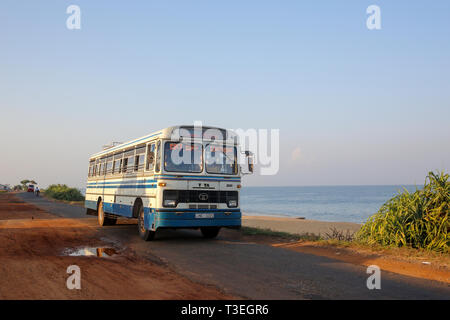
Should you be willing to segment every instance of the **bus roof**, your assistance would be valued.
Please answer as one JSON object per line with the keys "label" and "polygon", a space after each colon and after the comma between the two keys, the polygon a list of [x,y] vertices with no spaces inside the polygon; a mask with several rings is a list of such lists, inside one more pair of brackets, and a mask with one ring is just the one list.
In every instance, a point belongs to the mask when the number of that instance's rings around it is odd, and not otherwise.
{"label": "bus roof", "polygon": [[[148,142],[148,141],[156,139],[173,139],[175,135],[175,137],[184,137],[183,133],[192,133],[195,128],[193,125],[181,125],[177,126],[173,126],[165,128],[142,137],[125,142],[111,147],[94,154],[89,159],[101,157],[108,154],[112,152],[113,153],[131,147]],[[220,141],[236,144],[237,140],[236,135],[229,130],[223,128],[208,126],[201,126],[203,131],[202,135],[204,135],[205,131],[210,129],[215,130],[220,130],[223,137],[225,134],[225,139],[221,139]],[[190,137],[195,139],[196,137],[192,134]],[[210,139],[204,138],[205,141]]]}

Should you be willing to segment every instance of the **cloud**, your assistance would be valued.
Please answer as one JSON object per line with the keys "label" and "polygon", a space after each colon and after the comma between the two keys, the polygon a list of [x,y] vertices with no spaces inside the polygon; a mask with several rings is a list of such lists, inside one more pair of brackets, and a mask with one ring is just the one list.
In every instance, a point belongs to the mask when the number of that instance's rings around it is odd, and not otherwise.
{"label": "cloud", "polygon": [[302,157],[302,152],[300,148],[301,147],[298,147],[294,148],[294,149],[291,154],[291,161],[295,162],[301,159]]}

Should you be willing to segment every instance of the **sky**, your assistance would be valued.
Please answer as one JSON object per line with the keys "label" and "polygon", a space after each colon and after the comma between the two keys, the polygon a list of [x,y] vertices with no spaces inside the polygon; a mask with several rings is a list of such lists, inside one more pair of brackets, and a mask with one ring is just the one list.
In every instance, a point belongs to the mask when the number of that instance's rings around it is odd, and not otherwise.
{"label": "sky", "polygon": [[[24,178],[35,179],[42,187],[56,182],[78,187],[85,186],[89,156],[111,141],[127,141],[171,125],[190,124],[199,120],[204,124],[233,129],[279,129],[280,168],[276,175],[255,174],[244,178],[244,186],[422,184],[429,170],[450,170],[450,1],[324,1],[273,0],[219,1],[204,0],[140,1],[40,1],[2,0],[0,6],[0,183],[16,184]],[[70,30],[66,27],[67,7],[74,4],[81,8],[81,29]],[[381,11],[381,30],[368,30],[366,8],[377,4]]]}

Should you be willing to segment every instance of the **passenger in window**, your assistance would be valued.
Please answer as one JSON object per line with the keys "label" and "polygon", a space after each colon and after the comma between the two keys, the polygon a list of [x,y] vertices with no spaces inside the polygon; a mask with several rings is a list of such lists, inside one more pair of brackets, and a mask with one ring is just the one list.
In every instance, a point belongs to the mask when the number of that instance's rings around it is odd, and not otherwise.
{"label": "passenger in window", "polygon": [[148,147],[147,158],[147,163],[146,170],[153,170],[154,162],[154,151],[155,145],[153,144]]}

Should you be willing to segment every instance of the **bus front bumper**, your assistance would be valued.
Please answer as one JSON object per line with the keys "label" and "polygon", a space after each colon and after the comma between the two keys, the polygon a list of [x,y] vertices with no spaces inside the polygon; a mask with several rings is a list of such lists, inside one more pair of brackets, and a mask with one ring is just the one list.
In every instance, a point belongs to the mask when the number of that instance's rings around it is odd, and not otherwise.
{"label": "bus front bumper", "polygon": [[240,209],[222,210],[200,210],[196,209],[174,210],[160,209],[155,211],[155,229],[160,228],[186,228],[209,227],[230,227],[239,228],[241,225],[241,213]]}

